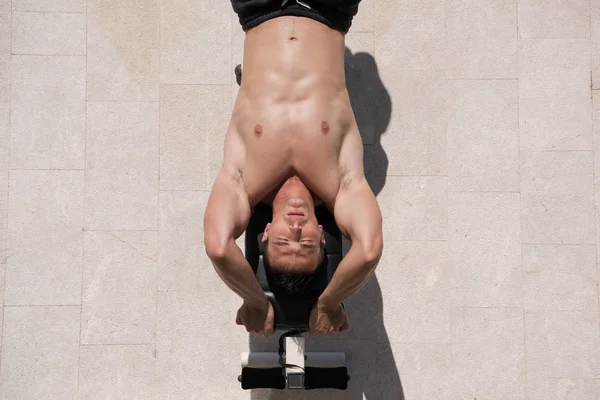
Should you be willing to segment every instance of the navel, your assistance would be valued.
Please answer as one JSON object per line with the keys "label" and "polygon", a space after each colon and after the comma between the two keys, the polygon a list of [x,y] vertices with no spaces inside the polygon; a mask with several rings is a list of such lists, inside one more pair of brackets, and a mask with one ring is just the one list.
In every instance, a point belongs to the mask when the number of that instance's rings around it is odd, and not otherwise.
{"label": "navel", "polygon": [[256,137],[260,137],[262,134],[262,126],[259,124],[257,124],[254,129],[254,133]]}
{"label": "navel", "polygon": [[328,134],[330,130],[329,123],[328,125],[327,121],[323,121],[321,125],[321,130],[323,134]]}

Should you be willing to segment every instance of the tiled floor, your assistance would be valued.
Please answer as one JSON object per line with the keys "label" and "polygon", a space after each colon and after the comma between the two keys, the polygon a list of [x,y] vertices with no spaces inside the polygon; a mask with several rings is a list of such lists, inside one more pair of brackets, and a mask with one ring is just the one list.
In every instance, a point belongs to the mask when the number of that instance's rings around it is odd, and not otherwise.
{"label": "tiled floor", "polygon": [[239,353],[251,349],[274,349],[274,339],[251,338],[233,322],[239,300],[218,280],[203,251],[202,217],[210,187],[221,160],[223,138],[237,90],[233,70],[241,60],[243,34],[227,0],[0,0],[0,293],[2,297],[0,382],[3,400],[52,399],[182,399],[579,400],[600,400],[600,333],[597,253],[600,203],[600,0],[364,0],[347,41],[348,83],[365,146],[365,168],[384,215],[385,252],[375,277],[348,302],[351,331],[332,339],[308,338],[308,348],[348,350],[352,377],[348,392],[272,393],[268,391],[243,392],[238,385]]}

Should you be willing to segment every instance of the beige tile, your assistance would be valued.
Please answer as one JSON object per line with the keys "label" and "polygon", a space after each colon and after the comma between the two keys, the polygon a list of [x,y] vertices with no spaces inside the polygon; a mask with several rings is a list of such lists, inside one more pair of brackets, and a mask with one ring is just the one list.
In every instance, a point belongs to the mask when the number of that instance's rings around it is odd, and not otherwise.
{"label": "beige tile", "polygon": [[449,82],[450,88],[447,137],[448,143],[448,185],[450,190],[457,191],[519,191],[520,184],[519,175],[518,99],[518,81],[507,80],[479,81],[481,80],[462,81]]}
{"label": "beige tile", "polygon": [[349,33],[362,32],[373,32],[375,28],[375,0],[362,0],[359,5],[359,9],[357,14],[354,18]]}
{"label": "beige tile", "polygon": [[41,56],[12,56],[12,108],[11,167],[18,169],[84,169],[85,160],[85,77],[86,61],[85,57]]}
{"label": "beige tile", "polygon": [[398,298],[392,304],[389,300],[391,295],[384,295],[384,301],[382,315],[385,330],[390,340],[405,343],[444,343],[449,342],[449,335],[451,331],[451,309],[447,304],[435,302],[429,303],[416,302],[409,299],[400,304]]}
{"label": "beige tile", "polygon": [[80,314],[80,306],[68,306],[66,307],[4,307],[4,318],[2,360],[2,390],[5,399],[62,399],[66,400],[77,399]]}
{"label": "beige tile", "polygon": [[158,226],[158,188],[159,108],[158,103],[96,103],[88,102],[87,119],[86,207],[86,229],[91,230],[101,229],[108,230],[156,230]]}
{"label": "beige tile", "polygon": [[521,155],[521,192],[526,193],[536,192],[560,194],[564,193],[577,193],[590,194],[593,190],[593,161],[592,152],[588,151],[523,151]]}
{"label": "beige tile", "polygon": [[386,31],[394,26],[396,21],[413,20],[426,20],[424,19],[435,20],[444,26],[445,6],[444,2],[436,0],[377,0],[374,5],[375,18],[377,22],[375,29],[379,31]]}
{"label": "beige tile", "polygon": [[[0,263],[0,300],[4,301],[5,293],[5,284],[6,268],[6,264],[4,263]],[[3,328],[4,312],[4,308],[3,306],[0,310],[0,330],[1,332]],[[1,344],[0,346],[0,355],[1,353]],[[1,389],[1,383],[0,385],[0,391]]]}
{"label": "beige tile", "polygon": [[138,0],[134,1],[116,0],[106,1],[88,0],[87,50],[88,54],[87,97],[89,101],[159,101],[159,71],[160,67],[159,42],[160,12],[158,0]]}
{"label": "beige tile", "polygon": [[487,192],[450,192],[448,198],[449,265],[451,271],[448,278],[456,289],[457,302],[467,307],[522,307],[522,288],[520,230],[520,205],[518,193]]}
{"label": "beige tile", "polygon": [[[374,52],[378,63],[386,68],[393,68],[397,71],[426,71],[442,69],[446,62],[444,51],[446,42],[443,19],[404,19],[397,21],[387,27],[377,27]],[[385,25],[383,21],[390,17],[382,17],[381,23]]]}
{"label": "beige tile", "polygon": [[524,391],[525,366],[524,331],[523,313],[522,309],[492,308],[468,308],[460,310],[454,317],[453,348],[451,357],[445,358],[451,371],[451,381],[461,383],[452,386],[452,396],[446,397],[453,399],[499,399],[506,398],[521,400],[525,400]]}
{"label": "beige tile", "polygon": [[531,310],[577,310],[584,311],[597,309],[598,305],[596,250],[596,245],[581,246],[557,245],[523,245],[523,278],[524,308]]}
{"label": "beige tile", "polygon": [[161,82],[171,84],[229,84],[232,69],[231,60],[231,39],[232,17],[230,2],[225,2],[177,0],[166,0],[161,2]]}
{"label": "beige tile", "polygon": [[85,252],[83,272],[82,326],[81,339],[82,344],[153,344],[155,337],[156,307],[157,232],[85,232]]}
{"label": "beige tile", "polygon": [[69,12],[74,12],[85,13],[86,9],[86,0],[12,0],[12,11],[46,11]]}
{"label": "beige tile", "polygon": [[450,79],[516,79],[518,75],[518,39],[509,37],[499,38],[448,38],[446,49],[446,62],[442,68],[446,77]]}
{"label": "beige tile", "polygon": [[0,0],[0,12],[10,12],[11,10],[11,0]]}
{"label": "beige tile", "polygon": [[446,22],[446,33],[449,37],[456,38],[517,38],[517,0],[511,0],[499,2],[494,0],[449,0],[445,2]]}
{"label": "beige tile", "polygon": [[82,230],[83,224],[84,180],[84,171],[28,170],[11,170],[10,175],[10,186],[8,232],[13,240],[18,240],[32,235],[53,234],[57,232],[74,233]]}
{"label": "beige tile", "polygon": [[386,183],[377,199],[383,215],[383,235],[390,240],[447,240],[448,230],[447,177],[428,177],[424,176],[408,177],[391,177],[386,178]]}
{"label": "beige tile", "polygon": [[84,13],[70,13],[48,12],[43,13],[14,11],[12,15],[12,54],[21,54],[60,55],[86,55],[86,32],[86,19]]}
{"label": "beige tile", "polygon": [[5,305],[81,305],[81,281],[83,250],[83,232],[79,229],[70,229],[66,231],[45,232],[38,234],[20,232],[14,236],[10,232],[7,242],[8,251],[6,265],[6,278]]}
{"label": "beige tile", "polygon": [[451,394],[450,375],[449,375],[452,359],[452,349],[450,344],[430,343],[393,343],[387,344],[381,344],[377,353],[378,359],[377,370],[380,376],[379,381],[380,391],[378,399],[386,400],[403,399],[450,399]]}
{"label": "beige tile", "polygon": [[156,366],[157,398],[186,398],[192,393],[199,399],[213,398],[217,392],[220,398],[229,399],[238,399],[240,395],[240,388],[237,383],[237,377],[241,371],[239,361],[240,353],[248,350],[248,335],[242,327],[236,326],[231,300],[221,294],[205,294],[201,296],[196,293],[168,292],[159,292],[157,313]]}
{"label": "beige tile", "polygon": [[105,399],[109,398],[132,399],[156,399],[154,376],[155,359],[153,355],[155,346],[142,345],[140,346],[81,346],[81,351],[79,367],[80,380],[79,387],[79,397],[87,399]]}
{"label": "beige tile", "polygon": [[600,379],[581,379],[559,378],[542,378],[538,379],[530,380],[527,383],[527,400],[546,400],[550,399],[557,400],[569,400],[573,399],[582,400],[597,400],[600,396]]}
{"label": "beige tile", "polygon": [[[383,305],[383,320],[391,342],[416,343],[448,342],[450,338],[450,317],[449,307],[456,306],[456,294],[453,287],[448,262],[448,246],[446,241],[398,241],[388,240],[385,244],[383,254],[376,271],[377,279],[380,286],[379,290]],[[365,319],[369,313],[365,310]]]}
{"label": "beige tile", "polygon": [[519,84],[520,144],[522,148],[553,150],[592,150],[592,137],[590,78],[590,52],[588,39],[520,40]]}
{"label": "beige tile", "polygon": [[591,0],[591,51],[592,73],[592,84],[594,89],[600,89],[600,0]]}
{"label": "beige tile", "polygon": [[363,142],[366,144],[374,144],[374,139],[376,102],[381,85],[375,75],[376,65],[373,55],[373,51],[374,37],[373,33],[347,33],[346,38],[345,71],[347,88],[350,96],[353,110]]}
{"label": "beige tile", "polygon": [[586,37],[590,36],[590,0],[519,0],[518,18],[519,20],[519,35],[523,38],[555,38]]}
{"label": "beige tile", "polygon": [[[2,8],[0,4],[0,102],[6,102],[10,101],[10,91],[11,47],[11,13],[7,11],[2,11]],[[8,8],[10,10],[10,2]]]}
{"label": "beige tile", "polygon": [[190,191],[162,191],[160,195],[160,214],[158,280],[158,291],[183,291],[193,293],[207,293],[228,290],[215,271],[206,253],[203,241],[203,216],[210,192]]}
{"label": "beige tile", "polygon": [[593,130],[594,164],[594,176],[596,185],[600,184],[600,91],[596,90],[592,90],[593,102]]}
{"label": "beige tile", "polygon": [[8,256],[6,248],[6,237],[8,210],[9,167],[8,161],[9,155],[10,115],[10,104],[0,102],[0,264],[3,264]]}
{"label": "beige tile", "polygon": [[593,154],[587,151],[575,152],[536,151],[536,152],[521,152],[521,169],[522,235],[523,243],[568,244],[595,244],[593,166]]}
{"label": "beige tile", "polygon": [[528,378],[550,378],[554,377],[571,378],[597,378],[600,367],[600,336],[597,310],[577,311],[545,311],[525,311],[525,337],[527,360],[527,369]]}
{"label": "beige tile", "polygon": [[379,63],[382,82],[376,118],[375,141],[380,145],[381,152],[376,147],[376,174],[380,176],[387,175],[445,175],[447,170],[446,149],[448,86],[446,80],[437,79],[435,72],[403,72],[392,67],[384,67]]}
{"label": "beige tile", "polygon": [[522,235],[524,243],[555,244],[592,244],[595,240],[593,221],[594,207],[594,201],[592,197],[581,194],[546,194],[538,192],[522,194],[522,221],[523,231]]}
{"label": "beige tile", "polygon": [[185,86],[163,85],[161,90],[160,185],[160,190],[211,190],[214,181],[221,167],[223,155],[224,139],[231,118],[230,85],[217,86],[189,85]]}
{"label": "beige tile", "polygon": [[592,69],[593,89],[597,90],[600,89],[600,49],[599,51],[600,45],[600,38],[592,49]]}

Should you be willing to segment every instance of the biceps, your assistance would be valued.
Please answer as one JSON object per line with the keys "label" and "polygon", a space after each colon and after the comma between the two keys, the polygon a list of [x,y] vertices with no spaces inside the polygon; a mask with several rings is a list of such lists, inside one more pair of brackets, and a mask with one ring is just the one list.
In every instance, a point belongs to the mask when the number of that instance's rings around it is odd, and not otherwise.
{"label": "biceps", "polygon": [[336,202],[334,213],[337,224],[347,237],[352,241],[353,245],[358,244],[368,253],[375,257],[380,254],[383,245],[382,234],[382,218],[380,208],[374,195],[368,185],[367,180],[362,180],[357,186],[343,193]]}
{"label": "biceps", "polygon": [[244,198],[240,190],[237,190],[235,182],[225,172],[221,172],[217,178],[213,187],[204,215],[204,240],[207,248],[221,248],[226,246],[227,241],[237,239],[243,232],[246,228],[250,215],[250,208],[247,199]]}

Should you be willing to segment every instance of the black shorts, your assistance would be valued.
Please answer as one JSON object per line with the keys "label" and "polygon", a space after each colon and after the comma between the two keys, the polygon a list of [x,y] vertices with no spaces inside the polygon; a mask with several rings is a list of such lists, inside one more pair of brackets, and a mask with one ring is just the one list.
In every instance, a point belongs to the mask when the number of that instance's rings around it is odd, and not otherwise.
{"label": "black shorts", "polygon": [[249,0],[231,0],[234,11],[238,14],[239,20],[243,30],[247,31],[270,19],[282,16],[299,16],[311,18],[324,24],[333,29],[346,33],[351,27],[353,17],[357,14],[360,0]]}

